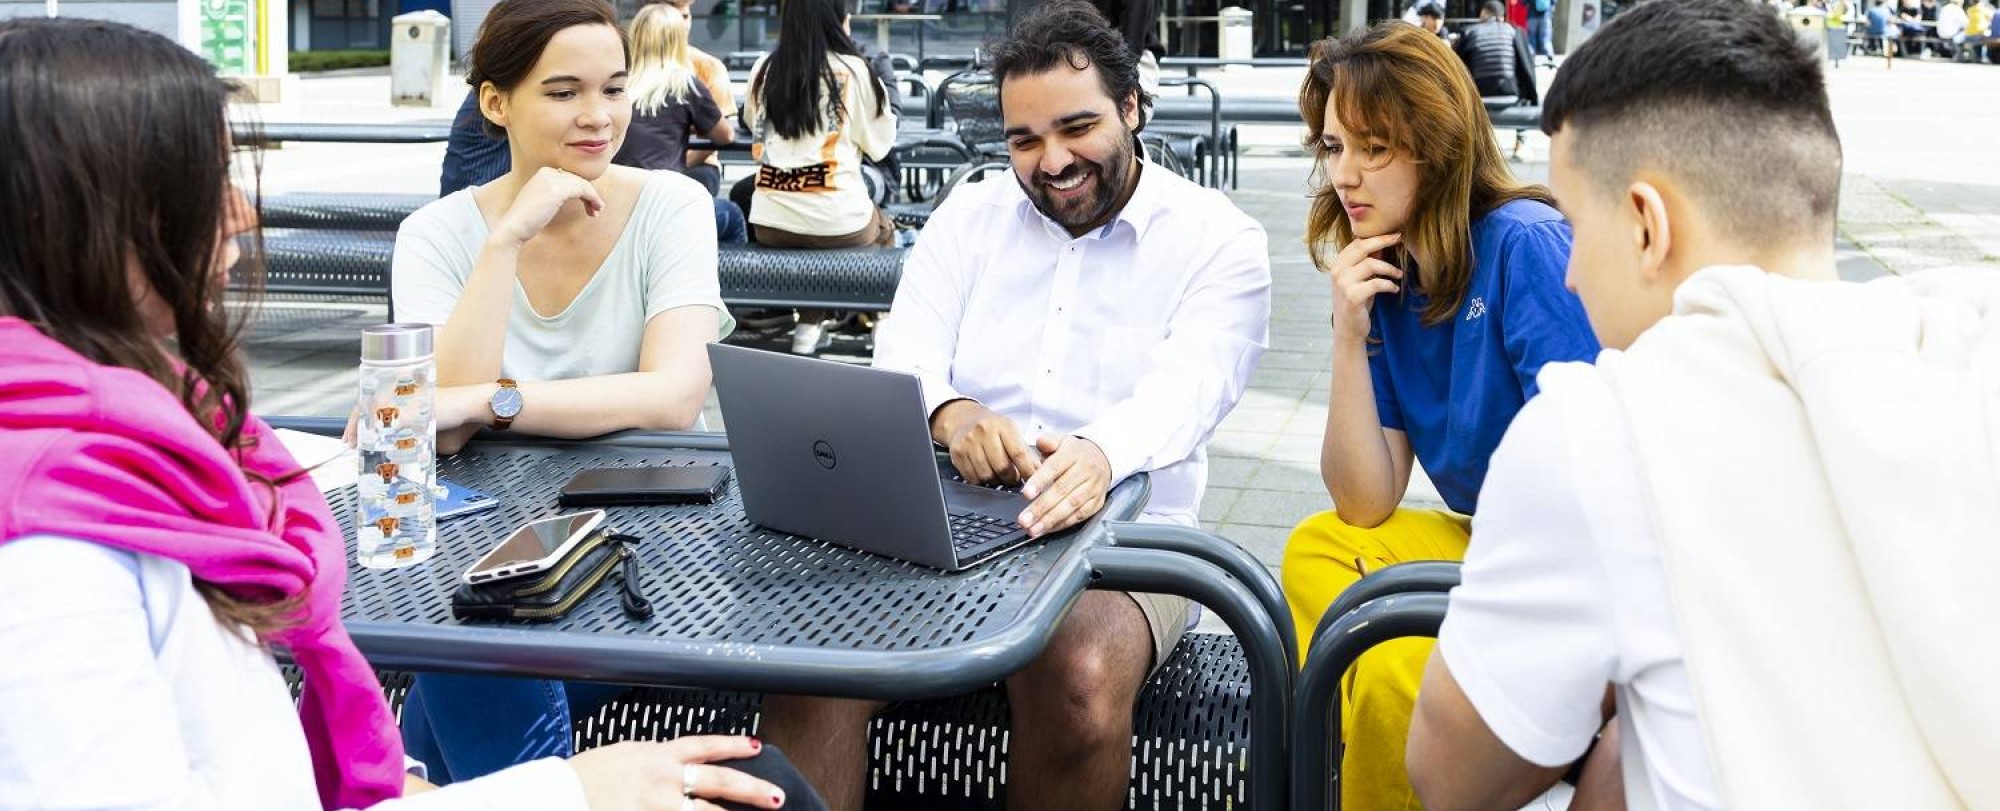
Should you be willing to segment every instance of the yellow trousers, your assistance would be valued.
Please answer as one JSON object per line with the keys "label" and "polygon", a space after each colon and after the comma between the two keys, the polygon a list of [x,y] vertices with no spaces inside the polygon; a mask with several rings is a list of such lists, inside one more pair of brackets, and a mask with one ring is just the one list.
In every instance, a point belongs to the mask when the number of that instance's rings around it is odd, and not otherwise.
{"label": "yellow trousers", "polygon": [[[1324,612],[1342,591],[1365,575],[1392,564],[1428,560],[1462,561],[1469,541],[1469,518],[1451,512],[1399,509],[1384,524],[1369,530],[1347,525],[1332,510],[1311,516],[1294,528],[1284,551],[1281,579],[1299,639],[1299,653],[1303,658]],[[1343,678],[1341,713],[1345,744],[1340,773],[1341,808],[1359,811],[1393,811],[1421,808],[1410,785],[1405,766],[1405,749],[1419,685],[1435,641],[1427,639],[1400,639],[1380,645],[1363,655]]]}

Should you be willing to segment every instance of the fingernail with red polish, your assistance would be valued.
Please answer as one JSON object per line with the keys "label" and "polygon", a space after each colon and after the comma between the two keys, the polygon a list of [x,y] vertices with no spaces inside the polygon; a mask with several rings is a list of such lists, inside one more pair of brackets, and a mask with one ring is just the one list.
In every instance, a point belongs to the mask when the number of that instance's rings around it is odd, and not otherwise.
{"label": "fingernail with red polish", "polygon": [[784,801],[783,794],[775,794],[771,797],[772,805],[774,808],[783,806]]}
{"label": "fingernail with red polish", "polygon": [[749,744],[753,750],[760,750],[763,745],[760,739],[753,737],[749,737]]}

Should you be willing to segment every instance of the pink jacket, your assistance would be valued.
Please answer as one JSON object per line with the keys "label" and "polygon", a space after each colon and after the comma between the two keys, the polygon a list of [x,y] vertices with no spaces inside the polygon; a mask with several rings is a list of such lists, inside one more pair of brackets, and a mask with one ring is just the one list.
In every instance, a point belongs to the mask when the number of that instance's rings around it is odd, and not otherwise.
{"label": "pink jacket", "polygon": [[139,371],[93,363],[17,318],[0,317],[0,460],[0,543],[38,534],[56,535],[181,561],[195,577],[248,600],[305,596],[300,622],[272,638],[289,649],[306,677],[299,710],[322,802],[328,808],[366,807],[401,794],[404,761],[400,737],[373,672],[338,619],[346,575],[345,544],[324,500],[307,476],[277,489],[261,483],[295,473],[299,466],[261,421],[251,418],[244,432],[248,449],[235,453],[223,449],[170,392]]}

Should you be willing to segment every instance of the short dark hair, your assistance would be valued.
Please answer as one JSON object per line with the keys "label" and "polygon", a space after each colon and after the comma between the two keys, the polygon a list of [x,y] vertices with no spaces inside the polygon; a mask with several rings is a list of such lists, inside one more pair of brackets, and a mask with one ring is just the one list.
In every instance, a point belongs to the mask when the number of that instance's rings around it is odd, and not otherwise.
{"label": "short dark hair", "polygon": [[1542,131],[1551,134],[1573,127],[1573,162],[1591,175],[1601,192],[1615,194],[1642,168],[1659,168],[1685,183],[1713,219],[1739,240],[1768,238],[1774,221],[1799,236],[1831,237],[1842,164],[1841,148],[1830,110],[1820,56],[1779,17],[1743,0],[1654,0],[1640,3],[1618,15],[1572,55],[1554,79],[1543,105]]}
{"label": "short dark hair", "polygon": [[1047,0],[1019,20],[1007,36],[989,48],[991,74],[997,90],[1011,77],[1044,73],[1063,63],[1079,71],[1095,66],[1102,89],[1113,100],[1121,114],[1127,112],[1126,99],[1136,97],[1140,111],[1152,105],[1152,99],[1140,87],[1136,58],[1122,34],[1091,4],[1074,0]]}
{"label": "short dark hair", "polygon": [[[622,59],[630,63],[625,30],[618,23],[616,12],[606,0],[504,0],[490,9],[479,27],[465,81],[475,92],[488,81],[501,91],[509,91],[525,79],[556,34],[570,27],[588,25],[606,25],[616,31],[621,43]],[[505,130],[489,120],[484,123],[487,134],[495,138],[504,137]]]}
{"label": "short dark hair", "polygon": [[1418,4],[1416,12],[1419,17],[1429,17],[1441,19],[1444,17],[1444,11],[1438,4],[1430,2]]}
{"label": "short dark hair", "polygon": [[1498,19],[1505,19],[1507,15],[1506,4],[1501,0],[1486,0],[1481,9],[1482,13],[1486,14]]}

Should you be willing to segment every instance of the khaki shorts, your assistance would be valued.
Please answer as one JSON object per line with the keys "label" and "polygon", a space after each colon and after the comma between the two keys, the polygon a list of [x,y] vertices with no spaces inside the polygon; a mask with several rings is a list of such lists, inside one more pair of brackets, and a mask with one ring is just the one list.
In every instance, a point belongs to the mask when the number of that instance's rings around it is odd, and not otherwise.
{"label": "khaki shorts", "polygon": [[1126,593],[1138,606],[1147,621],[1152,638],[1154,655],[1149,674],[1155,673],[1168,658],[1187,631],[1191,612],[1191,603],[1187,598],[1155,593]]}

